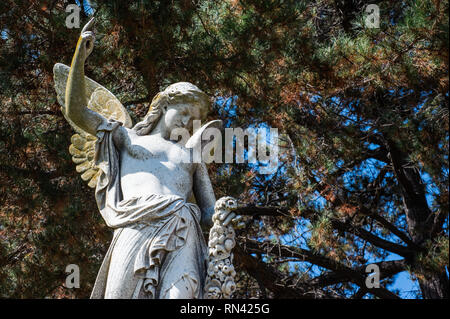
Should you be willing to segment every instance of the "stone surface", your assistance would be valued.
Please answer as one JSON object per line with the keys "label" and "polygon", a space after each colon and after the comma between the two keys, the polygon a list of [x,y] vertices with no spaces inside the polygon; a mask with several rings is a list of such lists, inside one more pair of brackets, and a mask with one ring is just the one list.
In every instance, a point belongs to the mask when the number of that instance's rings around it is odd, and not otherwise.
{"label": "stone surface", "polygon": [[235,233],[230,218],[234,216],[229,213],[238,207],[236,199],[229,197],[222,197],[215,203],[215,212],[212,219],[214,224],[210,231],[208,246],[209,250],[208,257],[208,263],[207,276],[205,290],[205,297],[209,299],[229,299],[232,295],[236,288],[235,281],[235,277],[236,273],[233,264],[233,257],[232,250],[235,245]]}
{"label": "stone surface", "polygon": [[[96,298],[202,298],[205,284],[208,252],[200,225],[206,228],[211,226],[216,201],[205,164],[180,160],[192,154],[192,149],[186,147],[184,142],[169,140],[172,130],[184,128],[192,131],[193,120],[203,120],[210,106],[209,97],[194,85],[186,82],[175,83],[156,95],[145,118],[133,127],[125,109],[110,91],[84,76],[84,62],[92,50],[95,39],[92,20],[83,29],[70,68],[58,64],[54,66],[55,85],[64,115],[78,133],[73,136],[70,151],[77,166],[77,170],[95,191],[95,195],[99,210],[108,226],[115,229],[113,239],[99,272],[91,297]],[[220,211],[221,221],[227,223],[235,216],[230,208]],[[190,140],[190,144],[197,146],[198,142]],[[228,282],[227,292],[233,289]],[[226,247],[231,247],[229,242],[224,242]],[[217,126],[217,122],[205,124]],[[194,139],[202,138],[197,135]]]}

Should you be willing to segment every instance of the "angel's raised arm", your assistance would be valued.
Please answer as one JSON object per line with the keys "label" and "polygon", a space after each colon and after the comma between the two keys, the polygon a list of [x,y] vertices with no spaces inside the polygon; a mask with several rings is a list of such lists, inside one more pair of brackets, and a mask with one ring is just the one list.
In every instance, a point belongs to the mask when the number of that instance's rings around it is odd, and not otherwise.
{"label": "angel's raised arm", "polygon": [[96,112],[87,108],[86,88],[84,70],[84,65],[87,58],[93,49],[95,38],[93,30],[94,19],[91,19],[84,27],[79,38],[72,61],[67,81],[65,96],[65,115],[77,126],[88,133],[95,135],[97,128],[102,122],[107,120],[103,116]]}

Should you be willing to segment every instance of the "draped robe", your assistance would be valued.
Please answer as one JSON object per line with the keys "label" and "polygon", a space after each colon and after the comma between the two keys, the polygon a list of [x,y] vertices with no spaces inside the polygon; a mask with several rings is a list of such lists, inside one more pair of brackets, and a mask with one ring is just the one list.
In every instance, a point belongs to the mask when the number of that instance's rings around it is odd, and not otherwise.
{"label": "draped robe", "polygon": [[90,298],[202,298],[206,269],[207,247],[199,223],[201,214],[198,206],[187,202],[179,196],[173,195],[150,194],[143,196],[122,199],[119,151],[115,147],[113,140],[113,132],[121,124],[114,121],[108,121],[97,128],[97,139],[95,153],[95,161],[101,172],[97,184],[95,195],[99,210],[107,225],[115,229],[112,241],[101,266]]}

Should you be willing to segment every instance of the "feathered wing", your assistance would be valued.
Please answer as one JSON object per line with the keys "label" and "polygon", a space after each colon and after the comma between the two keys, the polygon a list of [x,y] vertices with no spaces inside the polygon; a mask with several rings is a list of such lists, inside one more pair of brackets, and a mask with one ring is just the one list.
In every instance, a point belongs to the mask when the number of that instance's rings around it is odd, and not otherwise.
{"label": "feathered wing", "polygon": [[188,140],[186,144],[186,148],[191,148],[195,150],[197,148],[202,155],[206,145],[209,145],[209,149],[216,149],[221,146],[222,140],[217,138],[213,138],[213,139],[209,141],[205,141],[203,138],[203,133],[209,129],[217,129],[222,132],[222,120],[214,120],[205,124],[194,133]]}
{"label": "feathered wing", "polygon": [[[88,182],[88,186],[92,188],[96,187],[98,177],[100,173],[95,164],[94,157],[96,137],[84,131],[73,123],[65,114],[65,91],[70,67],[60,63],[56,63],[53,68],[55,87],[59,104],[62,106],[62,112],[67,120],[77,133],[72,136],[69,151],[72,156],[73,163],[77,164],[76,168],[77,172],[81,173],[81,177],[84,181]],[[132,121],[124,106],[120,102],[111,92],[96,82],[85,76],[87,104],[88,108],[100,114],[108,119],[113,119],[122,123],[126,128],[132,128]]]}

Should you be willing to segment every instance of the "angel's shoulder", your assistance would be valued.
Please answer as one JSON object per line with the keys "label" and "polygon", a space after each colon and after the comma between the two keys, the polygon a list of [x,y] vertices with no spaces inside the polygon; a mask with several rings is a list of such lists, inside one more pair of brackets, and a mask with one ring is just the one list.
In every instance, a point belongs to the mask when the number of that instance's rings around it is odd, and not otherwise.
{"label": "angel's shoulder", "polygon": [[133,130],[126,127],[122,125],[118,124],[114,125],[115,127],[112,129],[113,139],[115,146],[119,148],[125,147],[130,144],[131,144],[131,139],[133,139],[134,135],[135,135]]}

